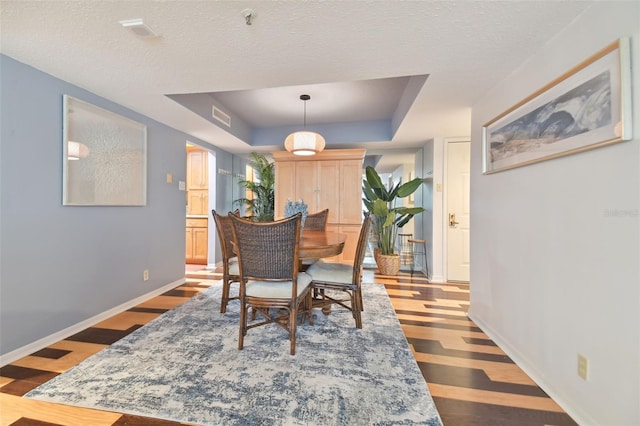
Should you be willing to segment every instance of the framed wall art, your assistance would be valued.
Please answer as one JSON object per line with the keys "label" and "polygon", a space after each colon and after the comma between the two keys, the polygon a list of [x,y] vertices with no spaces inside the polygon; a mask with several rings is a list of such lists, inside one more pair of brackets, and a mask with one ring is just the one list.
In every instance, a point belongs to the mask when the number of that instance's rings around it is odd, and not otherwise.
{"label": "framed wall art", "polygon": [[488,174],[571,154],[618,142],[632,139],[631,119],[631,80],[629,39],[623,38],[608,46],[484,125],[482,134],[483,152],[483,173]]}
{"label": "framed wall art", "polygon": [[147,166],[147,129],[145,125],[70,96],[63,95],[63,205],[70,206],[146,206]]}

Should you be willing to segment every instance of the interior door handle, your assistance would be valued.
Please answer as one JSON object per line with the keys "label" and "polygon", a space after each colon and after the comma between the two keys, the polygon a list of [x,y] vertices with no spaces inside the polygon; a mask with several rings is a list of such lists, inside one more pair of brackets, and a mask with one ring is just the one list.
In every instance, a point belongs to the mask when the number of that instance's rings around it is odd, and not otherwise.
{"label": "interior door handle", "polygon": [[458,223],[455,219],[455,213],[449,213],[449,226],[451,227],[455,227]]}

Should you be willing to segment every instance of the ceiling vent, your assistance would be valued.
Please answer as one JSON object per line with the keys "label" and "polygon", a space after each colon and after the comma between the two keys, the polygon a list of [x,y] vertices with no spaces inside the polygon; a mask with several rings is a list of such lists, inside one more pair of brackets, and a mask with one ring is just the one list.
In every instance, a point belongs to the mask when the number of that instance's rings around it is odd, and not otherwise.
{"label": "ceiling vent", "polygon": [[155,38],[159,36],[146,25],[142,19],[131,19],[127,20],[119,21],[123,28],[129,29],[136,35],[143,38]]}
{"label": "ceiling vent", "polygon": [[212,116],[219,121],[224,124],[228,127],[231,127],[231,117],[227,114],[213,105],[212,110]]}

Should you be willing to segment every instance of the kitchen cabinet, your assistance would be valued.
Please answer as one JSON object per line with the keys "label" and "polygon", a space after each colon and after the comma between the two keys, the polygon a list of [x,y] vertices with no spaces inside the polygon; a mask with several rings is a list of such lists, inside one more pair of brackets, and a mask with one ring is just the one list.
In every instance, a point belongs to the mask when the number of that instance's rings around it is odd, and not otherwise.
{"label": "kitchen cabinet", "polygon": [[208,196],[208,152],[197,147],[189,146],[187,150],[187,215],[208,215],[209,211],[208,207],[209,203]]}
{"label": "kitchen cabinet", "polygon": [[192,190],[187,190],[187,215],[208,215],[208,190]]}
{"label": "kitchen cabinet", "polygon": [[208,152],[194,147],[189,147],[187,151],[187,189],[189,190],[196,189],[194,190],[208,189]]}
{"label": "kitchen cabinet", "polygon": [[[209,213],[208,164],[209,152],[200,148],[188,145],[187,148],[187,161],[186,170],[187,190],[186,197],[187,207],[186,211],[187,215],[186,230],[186,263],[207,264],[208,260],[208,218]],[[203,216],[201,217],[188,217],[190,216]]]}
{"label": "kitchen cabinet", "polygon": [[186,242],[185,253],[186,263],[195,264],[207,264],[208,258],[208,218],[186,218]]}

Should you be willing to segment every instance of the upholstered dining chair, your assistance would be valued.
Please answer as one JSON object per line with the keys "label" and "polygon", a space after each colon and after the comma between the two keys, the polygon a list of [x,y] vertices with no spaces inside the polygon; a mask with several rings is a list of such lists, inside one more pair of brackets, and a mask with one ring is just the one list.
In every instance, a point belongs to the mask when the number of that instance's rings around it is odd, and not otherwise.
{"label": "upholstered dining chair", "polygon": [[[239,350],[243,349],[245,336],[248,330],[260,326],[273,323],[278,325],[287,331],[290,342],[290,354],[295,356],[297,321],[298,314],[305,314],[311,305],[310,278],[307,274],[299,272],[299,260],[298,255],[300,240],[301,213],[273,222],[254,222],[230,214],[236,252],[238,257],[240,280],[240,325],[238,345]],[[252,322],[248,321],[249,307],[252,311]],[[261,316],[253,321],[256,311]],[[311,325],[314,319],[308,314]]]}
{"label": "upholstered dining chair", "polygon": [[304,225],[304,229],[319,231],[325,231],[328,219],[329,208],[321,211],[307,215]]}
{"label": "upholstered dining chair", "polygon": [[320,259],[305,271],[312,277],[313,307],[323,307],[323,311],[332,305],[339,305],[351,311],[357,328],[362,328],[361,313],[363,309],[363,304],[361,287],[363,264],[371,222],[368,212],[365,216],[360,232],[354,262],[350,263],[326,262]]}
{"label": "upholstered dining chair", "polygon": [[[308,214],[305,220],[304,225],[304,229],[308,230],[317,231],[326,231],[326,225],[327,225],[329,209],[326,209],[315,213]],[[304,271],[318,259],[306,259],[301,262],[301,270]]]}
{"label": "upholstered dining chair", "polygon": [[[212,213],[216,225],[218,240],[221,248],[223,268],[223,276],[220,312],[225,313],[229,301],[238,299],[238,296],[230,297],[230,292],[231,284],[240,282],[239,268],[237,258],[234,253],[232,243],[233,239],[233,235],[230,215],[222,215],[218,213],[213,208]],[[238,209],[233,214],[239,214]]]}

